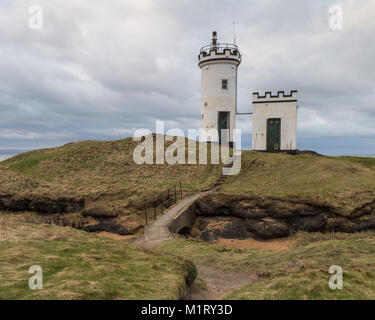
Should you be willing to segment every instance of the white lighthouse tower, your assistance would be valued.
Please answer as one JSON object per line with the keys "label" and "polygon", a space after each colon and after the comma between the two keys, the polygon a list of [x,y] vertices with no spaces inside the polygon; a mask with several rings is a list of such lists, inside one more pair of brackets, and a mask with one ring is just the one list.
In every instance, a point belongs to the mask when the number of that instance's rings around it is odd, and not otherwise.
{"label": "white lighthouse tower", "polygon": [[[212,40],[210,45],[201,48],[198,59],[201,72],[201,128],[208,132],[212,129],[216,129],[218,133],[218,140],[222,144],[233,144],[233,130],[236,126],[237,102],[237,71],[241,61],[241,55],[238,48],[235,44],[218,43],[217,38],[217,32],[213,31]],[[208,141],[218,141],[211,135],[206,137]]]}

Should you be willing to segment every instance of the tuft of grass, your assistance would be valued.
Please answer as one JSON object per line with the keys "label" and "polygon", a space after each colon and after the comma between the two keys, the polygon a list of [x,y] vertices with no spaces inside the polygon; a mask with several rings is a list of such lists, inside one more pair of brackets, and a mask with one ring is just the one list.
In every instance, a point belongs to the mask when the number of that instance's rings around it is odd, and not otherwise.
{"label": "tuft of grass", "polygon": [[[1,214],[0,219],[0,273],[2,277],[0,284],[0,299],[178,299],[185,293],[187,283],[194,281],[196,270],[193,264],[185,259],[158,255],[139,248],[123,241],[109,239],[69,228],[40,225],[18,222],[12,215]],[[40,265],[43,270],[43,290],[29,290],[28,281],[31,276],[28,271],[31,265]]]}
{"label": "tuft of grass", "polygon": [[195,286],[201,290],[203,290],[207,291],[208,289],[206,284],[204,280],[198,277],[197,277],[194,282]]}

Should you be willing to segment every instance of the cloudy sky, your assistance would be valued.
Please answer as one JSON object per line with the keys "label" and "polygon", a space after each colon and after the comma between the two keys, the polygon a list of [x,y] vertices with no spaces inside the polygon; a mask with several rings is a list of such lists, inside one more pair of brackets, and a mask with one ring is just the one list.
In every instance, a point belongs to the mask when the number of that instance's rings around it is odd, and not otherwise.
{"label": "cloudy sky", "polygon": [[[236,21],[236,38],[244,59],[239,69],[239,112],[251,112],[251,92],[257,92],[297,89],[299,93],[298,148],[315,150],[327,154],[375,154],[375,0],[316,1],[286,0],[88,0],[0,0],[0,154],[35,148],[58,146],[68,142],[90,139],[112,140],[132,136],[136,128],[148,128],[155,132],[155,120],[165,120],[168,128],[200,128],[200,70],[196,64],[200,47],[209,43],[212,31],[217,29],[220,42],[231,42],[233,38],[233,21]],[[342,31],[329,28],[329,8],[333,5],[341,5],[344,15]],[[237,125],[243,130],[242,143],[247,149],[251,147],[251,116],[239,116]],[[43,8],[43,30],[30,29],[30,6],[37,4]]]}

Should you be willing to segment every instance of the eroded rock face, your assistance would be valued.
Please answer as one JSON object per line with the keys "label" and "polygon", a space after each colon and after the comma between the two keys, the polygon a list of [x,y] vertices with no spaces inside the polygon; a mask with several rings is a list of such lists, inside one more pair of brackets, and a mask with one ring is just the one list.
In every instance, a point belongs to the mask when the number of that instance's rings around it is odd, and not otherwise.
{"label": "eroded rock face", "polygon": [[109,208],[95,207],[85,208],[86,203],[85,199],[60,198],[56,199],[32,199],[22,198],[9,195],[0,194],[0,210],[25,213],[24,217],[19,217],[25,221],[33,223],[45,223],[65,227],[71,227],[90,232],[99,232],[104,231],[121,235],[130,235],[142,228],[142,224],[128,223],[127,219],[123,217],[121,218],[119,212],[112,212]]}
{"label": "eroded rock face", "polygon": [[60,205],[54,201],[49,200],[46,200],[42,201],[32,201],[29,206],[29,208],[31,211],[47,213],[60,213],[64,211],[64,207]]}
{"label": "eroded rock face", "polygon": [[31,200],[23,199],[13,199],[9,197],[7,197],[2,199],[3,210],[18,211],[27,211],[29,207],[30,201]]}
{"label": "eroded rock face", "polygon": [[351,214],[343,215],[335,208],[317,201],[298,199],[286,199],[259,197],[236,196],[216,193],[197,200],[195,213],[200,219],[196,225],[200,238],[207,241],[214,240],[218,237],[242,239],[251,235],[263,239],[286,237],[292,232],[300,230],[310,232],[356,232],[375,228],[375,202],[354,210]]}
{"label": "eroded rock face", "polygon": [[369,218],[367,219],[361,220],[356,228],[358,230],[356,231],[361,231],[369,229],[375,229],[375,218]]}
{"label": "eroded rock face", "polygon": [[321,214],[313,216],[297,216],[291,219],[290,221],[290,225],[293,230],[298,230],[310,232],[324,231],[324,229],[327,223],[327,220],[325,216]]}
{"label": "eroded rock face", "polygon": [[47,199],[30,199],[24,198],[18,199],[8,195],[0,195],[0,210],[19,211],[30,211],[42,213],[69,213],[81,211],[85,205],[85,199],[75,199],[63,198],[55,200]]}
{"label": "eroded rock face", "polygon": [[290,232],[290,227],[285,222],[278,220],[270,218],[258,220],[252,219],[247,219],[246,222],[247,230],[251,231],[257,236],[262,239],[267,239],[285,237],[289,236]]}
{"label": "eroded rock face", "polygon": [[328,218],[327,221],[327,231],[332,232],[344,232],[349,233],[356,232],[357,230],[357,224],[347,219],[343,218]]}
{"label": "eroded rock face", "polygon": [[112,221],[104,221],[94,225],[90,225],[82,228],[84,231],[93,232],[99,232],[103,231],[117,234],[122,235],[130,235],[132,234],[128,229],[123,226]]}
{"label": "eroded rock face", "polygon": [[85,209],[82,214],[82,215],[86,217],[89,216],[96,218],[114,218],[118,216],[118,213],[111,212],[102,208],[92,208],[88,209]]}
{"label": "eroded rock face", "polygon": [[235,217],[221,217],[216,216],[212,217],[204,217],[198,218],[197,223],[197,228],[194,232],[193,236],[198,237],[206,241],[213,241],[219,238],[238,239],[244,239],[248,237],[248,234],[246,226],[243,222],[243,219]]}

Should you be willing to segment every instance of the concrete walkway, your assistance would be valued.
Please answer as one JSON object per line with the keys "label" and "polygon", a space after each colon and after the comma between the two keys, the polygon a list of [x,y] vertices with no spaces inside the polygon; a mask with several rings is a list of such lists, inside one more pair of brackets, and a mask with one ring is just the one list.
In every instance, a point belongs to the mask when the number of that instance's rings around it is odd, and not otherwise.
{"label": "concrete walkway", "polygon": [[188,196],[184,198],[178,203],[169,209],[161,216],[156,220],[150,224],[146,226],[144,232],[144,236],[136,240],[134,244],[153,250],[157,248],[163,242],[173,238],[173,234],[169,230],[169,226],[175,219],[192,205],[197,199],[210,193],[215,191],[218,188],[213,188],[213,189]]}

